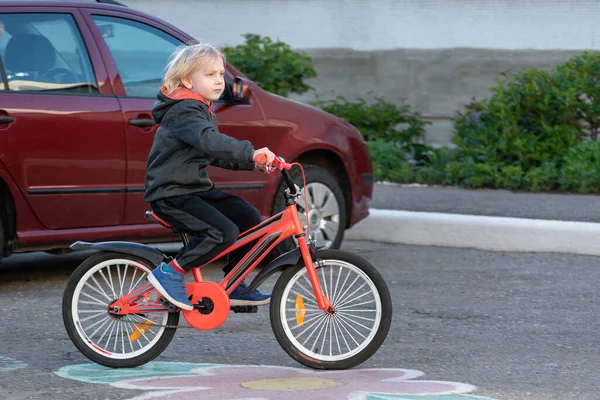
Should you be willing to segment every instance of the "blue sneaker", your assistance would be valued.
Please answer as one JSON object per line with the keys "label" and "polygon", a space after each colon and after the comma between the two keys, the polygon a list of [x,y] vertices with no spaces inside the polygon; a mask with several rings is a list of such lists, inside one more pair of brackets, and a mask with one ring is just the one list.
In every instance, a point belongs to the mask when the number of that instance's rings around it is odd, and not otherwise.
{"label": "blue sneaker", "polygon": [[183,274],[176,272],[168,272],[164,270],[165,264],[163,263],[152,271],[152,273],[148,275],[148,280],[160,294],[166,298],[170,303],[183,310],[193,310],[193,306],[187,295],[185,283]]}
{"label": "blue sneaker", "polygon": [[243,281],[234,290],[229,297],[231,306],[241,306],[264,305],[270,303],[271,294],[266,294],[260,293],[257,289],[250,293],[244,296],[241,294],[248,288],[247,284]]}

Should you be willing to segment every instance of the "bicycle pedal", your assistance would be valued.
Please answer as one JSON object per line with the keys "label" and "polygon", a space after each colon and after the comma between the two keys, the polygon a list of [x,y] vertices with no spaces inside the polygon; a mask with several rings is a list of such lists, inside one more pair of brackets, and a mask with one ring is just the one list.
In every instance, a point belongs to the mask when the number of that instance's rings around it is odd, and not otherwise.
{"label": "bicycle pedal", "polygon": [[231,306],[230,309],[235,313],[257,313],[258,311],[258,306]]}
{"label": "bicycle pedal", "polygon": [[159,296],[158,303],[159,303],[166,307],[169,311],[170,312],[176,312],[180,311],[179,307],[177,307],[169,302],[167,299],[161,296],[160,298]]}

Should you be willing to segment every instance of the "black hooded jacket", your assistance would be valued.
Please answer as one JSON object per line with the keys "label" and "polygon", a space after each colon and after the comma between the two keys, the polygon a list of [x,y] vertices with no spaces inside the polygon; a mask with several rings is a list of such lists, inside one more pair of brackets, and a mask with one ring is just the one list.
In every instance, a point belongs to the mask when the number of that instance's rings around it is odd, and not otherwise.
{"label": "black hooded jacket", "polygon": [[255,150],[249,141],[242,141],[218,132],[216,117],[210,108],[212,104],[190,90],[183,88],[177,89],[167,96],[162,88],[158,95],[152,113],[154,120],[159,124],[149,156],[146,173],[144,201],[149,202],[170,197],[209,190],[213,185],[205,168],[209,165],[235,170],[253,170],[255,165],[252,159]]}

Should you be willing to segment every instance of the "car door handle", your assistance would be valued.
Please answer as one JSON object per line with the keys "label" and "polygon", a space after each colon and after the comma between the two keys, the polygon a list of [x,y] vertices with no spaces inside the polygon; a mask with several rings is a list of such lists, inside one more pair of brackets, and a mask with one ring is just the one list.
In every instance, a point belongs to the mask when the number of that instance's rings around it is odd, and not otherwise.
{"label": "car door handle", "polygon": [[0,124],[9,124],[14,122],[15,120],[15,118],[10,116],[0,116]]}
{"label": "car door handle", "polygon": [[155,124],[157,123],[153,120],[149,119],[141,119],[135,118],[137,119],[131,119],[129,120],[129,124],[133,126],[144,127],[149,127],[157,125]]}

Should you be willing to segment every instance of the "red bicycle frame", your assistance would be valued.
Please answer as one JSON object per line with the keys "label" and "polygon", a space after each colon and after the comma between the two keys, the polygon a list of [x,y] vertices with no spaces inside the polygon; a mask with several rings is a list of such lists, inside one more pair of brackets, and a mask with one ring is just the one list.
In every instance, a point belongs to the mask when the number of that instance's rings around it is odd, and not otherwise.
{"label": "red bicycle frame", "polygon": [[[287,205],[285,210],[260,223],[256,226],[242,233],[234,244],[205,264],[193,268],[192,272],[196,282],[203,282],[201,268],[217,260],[240,247],[257,240],[256,244],[252,248],[236,265],[219,284],[225,290],[228,295],[240,284],[276,245],[294,235],[297,241],[319,308],[328,313],[332,313],[333,308],[329,300],[324,294],[314,265],[304,229],[299,217],[295,202]],[[157,301],[158,294],[150,283],[126,295],[110,305],[111,313],[120,315],[140,313],[159,312],[164,312],[168,309]]]}

